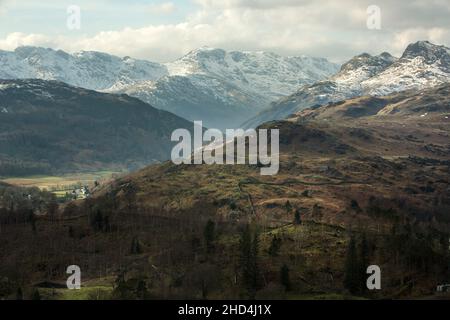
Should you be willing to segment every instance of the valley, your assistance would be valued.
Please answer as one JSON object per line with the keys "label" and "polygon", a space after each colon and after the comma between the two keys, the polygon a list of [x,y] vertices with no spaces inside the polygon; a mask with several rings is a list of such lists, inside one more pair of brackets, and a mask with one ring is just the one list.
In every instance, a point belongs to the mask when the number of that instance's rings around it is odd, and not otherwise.
{"label": "valley", "polygon": [[[436,293],[437,287],[450,281],[450,119],[449,48],[424,41],[409,44],[399,59],[385,52],[378,55],[363,53],[347,61],[340,68],[323,58],[285,57],[265,52],[233,51],[203,47],[192,51],[176,61],[160,64],[97,52],[68,53],[36,47],[20,47],[14,51],[0,51],[0,98],[0,299],[90,300],[207,299],[449,299],[445,293]],[[273,153],[279,157],[275,175],[260,174],[270,165],[259,158],[250,161],[250,153],[239,154],[235,147],[232,155],[245,161],[233,164],[211,163],[207,149],[191,155],[192,135],[198,147],[211,126],[236,128],[245,121],[245,127],[273,133]],[[69,265],[80,266],[82,282],[80,291],[65,288]],[[368,266],[380,267],[382,288],[370,291],[366,284]],[[189,142],[183,155],[186,161],[170,161],[178,137]],[[241,139],[242,145],[248,148],[251,140]],[[193,120],[206,125],[193,128]]]}
{"label": "valley", "polygon": [[0,181],[10,185],[18,187],[31,188],[35,187],[41,190],[46,190],[55,194],[59,198],[65,197],[66,193],[70,193],[75,189],[81,188],[83,186],[87,186],[92,189],[97,184],[103,184],[126,173],[124,172],[102,171],[97,172],[78,173],[59,175],[61,176],[28,176],[0,178]]}
{"label": "valley", "polygon": [[[62,283],[66,265],[80,265],[86,285],[79,294],[88,299],[244,299],[250,298],[293,299],[408,299],[434,296],[436,286],[448,279],[450,256],[448,249],[450,196],[449,128],[446,116],[450,110],[447,102],[449,85],[419,92],[406,92],[383,97],[383,107],[375,114],[372,100],[357,98],[300,112],[287,120],[267,123],[260,127],[280,129],[280,170],[277,176],[260,176],[258,165],[176,165],[170,162],[150,166],[102,185],[88,199],[64,204],[53,216],[42,216],[34,220],[2,223],[1,235],[10,241],[0,244],[2,264],[0,271],[8,280],[2,288],[23,287],[23,292],[37,291],[47,299],[66,298],[64,289],[41,287],[40,282]],[[372,292],[361,286],[362,265],[378,264],[383,271],[382,290]],[[332,112],[340,120],[332,124],[327,120]],[[396,110],[393,117],[385,115],[390,110]]]}
{"label": "valley", "polygon": [[115,94],[126,94],[140,99],[156,108],[170,112],[191,121],[203,120],[206,127],[223,129],[229,127],[236,127],[246,119],[255,115],[274,101],[294,91],[303,84],[310,84],[328,77],[337,71],[338,66],[323,58],[302,56],[284,57],[270,52],[228,51],[218,48],[202,47],[191,51],[177,60],[162,64],[125,57],[121,58],[100,52],[83,51],[72,54],[59,50],[26,46],[18,48],[14,51],[0,51],[0,79],[23,79],[32,78],[61,81],[73,86]]}
{"label": "valley", "polygon": [[124,95],[107,94],[70,86],[62,82],[31,79],[25,80],[0,80],[0,102],[4,111],[0,113],[0,176],[60,175],[77,172],[116,171],[134,170],[149,164],[169,159],[173,143],[169,140],[173,130],[180,128],[191,130],[191,123],[171,113],[157,109],[137,99]]}

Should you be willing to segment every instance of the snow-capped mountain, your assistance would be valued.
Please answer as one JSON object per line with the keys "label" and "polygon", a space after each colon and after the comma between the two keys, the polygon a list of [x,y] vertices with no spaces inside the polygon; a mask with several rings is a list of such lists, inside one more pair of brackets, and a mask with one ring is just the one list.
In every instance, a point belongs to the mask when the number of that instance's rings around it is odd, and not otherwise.
{"label": "snow-capped mountain", "polygon": [[159,108],[165,109],[190,120],[202,120],[207,127],[214,127],[223,128],[236,126],[265,108],[272,102],[291,93],[300,86],[311,83],[329,76],[337,71],[337,66],[323,58],[299,57],[283,57],[272,53],[262,52],[228,52],[224,50],[204,47],[191,52],[175,62],[165,64],[170,74],[156,81],[150,81],[122,84],[109,88],[109,92],[125,93],[139,98]]}
{"label": "snow-capped mountain", "polygon": [[76,86],[113,93],[125,93],[139,98],[158,108],[169,111],[191,120],[203,120],[205,126],[223,128],[229,126],[235,126],[267,107],[274,101],[293,92],[300,86],[313,83],[328,77],[338,71],[338,66],[322,58],[301,57],[283,57],[272,53],[262,52],[228,52],[224,50],[204,47],[193,51],[176,61],[163,64],[133,59],[128,57],[122,58],[99,52],[82,52],[71,54],[58,50],[30,47],[19,47],[14,52],[0,51],[0,79],[34,78],[62,81]]}
{"label": "snow-capped mountain", "polygon": [[254,127],[266,121],[276,120],[285,118],[294,113],[306,108],[318,105],[322,105],[364,95],[380,96],[411,89],[422,89],[435,86],[450,81],[450,49],[445,47],[432,44],[426,41],[420,41],[409,45],[400,59],[395,58],[388,53],[383,53],[377,56],[372,56],[368,54],[363,54],[355,57],[343,65],[338,73],[326,80],[302,87],[295,93],[276,102],[272,106],[244,124],[245,127]]}
{"label": "snow-capped mountain", "polygon": [[421,41],[408,46],[401,58],[387,69],[362,83],[362,87],[364,94],[377,95],[382,95],[412,89],[421,89],[435,86],[450,81],[450,49],[444,46],[438,46],[426,41]]}
{"label": "snow-capped mountain", "polygon": [[60,50],[55,50],[37,47],[18,47],[15,51],[11,52],[7,51],[0,51],[0,79],[15,79],[34,78],[46,80],[58,80],[72,85],[95,90],[101,90],[109,88],[118,82],[127,82],[143,80],[155,80],[169,73],[163,65],[142,60],[138,60],[127,57],[121,58],[107,54],[98,52],[83,51],[73,54],[69,54]]}
{"label": "snow-capped mountain", "polygon": [[268,99],[274,99],[292,93],[292,89],[300,85],[317,81],[327,77],[336,72],[338,67],[322,58],[313,58],[304,56],[294,57],[284,57],[268,52],[244,52],[236,51],[228,52],[224,50],[205,47],[193,51],[175,62],[167,64],[170,75],[187,76],[196,75],[193,82],[202,85],[206,84],[198,82],[200,75],[218,79],[240,87],[247,87]]}

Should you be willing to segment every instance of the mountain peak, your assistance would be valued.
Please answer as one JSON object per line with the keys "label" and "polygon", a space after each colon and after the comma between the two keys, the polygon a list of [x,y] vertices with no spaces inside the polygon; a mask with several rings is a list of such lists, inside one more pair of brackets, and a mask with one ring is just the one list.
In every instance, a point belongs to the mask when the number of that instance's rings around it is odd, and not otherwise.
{"label": "mountain peak", "polygon": [[427,62],[431,63],[435,62],[440,59],[446,59],[450,62],[450,49],[442,45],[436,45],[428,41],[419,41],[408,45],[402,56],[402,59],[412,59],[416,57],[424,57],[427,61]]}
{"label": "mountain peak", "polygon": [[388,52],[384,52],[382,53],[377,57],[381,57],[380,58],[385,60],[386,61],[395,62],[393,61],[397,60],[397,58],[393,56],[389,53]]}
{"label": "mountain peak", "polygon": [[48,48],[29,46],[21,46],[12,51],[0,51],[0,63],[2,66],[0,69],[0,79],[23,79],[30,78],[49,79],[59,80],[75,86],[83,87],[96,90],[105,90],[122,81],[128,81],[128,83],[143,80],[155,80],[167,75],[167,68],[163,65],[143,60],[137,60],[130,58],[120,58],[116,56],[105,53],[94,51],[82,51],[71,54],[64,51]]}
{"label": "mountain peak", "polygon": [[27,57],[38,54],[45,54],[54,51],[53,49],[40,47],[30,46],[19,46],[13,51],[20,57]]}
{"label": "mountain peak", "polygon": [[218,48],[214,48],[206,46],[202,46],[187,53],[182,59],[185,58],[189,58],[200,59],[209,58],[222,59],[226,56],[226,51],[222,49]]}
{"label": "mountain peak", "polygon": [[386,52],[385,52],[377,56],[373,56],[367,53],[363,53],[359,55],[354,57],[347,62],[343,64],[341,68],[341,72],[346,72],[355,70],[364,67],[375,67],[379,70],[386,68],[396,60],[396,58]]}

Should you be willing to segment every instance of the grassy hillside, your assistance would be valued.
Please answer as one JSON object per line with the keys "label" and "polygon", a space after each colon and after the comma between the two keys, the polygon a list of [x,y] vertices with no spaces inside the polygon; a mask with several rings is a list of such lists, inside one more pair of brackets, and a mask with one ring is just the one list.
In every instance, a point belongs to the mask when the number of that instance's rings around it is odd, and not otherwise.
{"label": "grassy hillside", "polygon": [[122,95],[106,94],[70,86],[59,82],[38,80],[0,80],[0,176],[26,176],[40,174],[54,174],[106,170],[119,171],[125,169],[132,170],[154,162],[168,159],[173,144],[170,140],[171,133],[178,128],[185,128],[190,130],[192,126],[189,122],[170,113],[156,109],[137,99]]}
{"label": "grassy hillside", "polygon": [[[84,288],[76,294],[86,299],[225,298],[320,299],[391,298],[417,298],[434,296],[436,285],[450,281],[450,252],[448,248],[450,229],[450,151],[448,143],[450,128],[445,116],[449,106],[444,102],[437,111],[428,110],[427,117],[412,111],[394,117],[367,115],[341,118],[337,123],[322,119],[306,119],[300,115],[286,121],[269,123],[263,126],[280,129],[280,173],[275,176],[261,176],[258,165],[184,165],[176,166],[169,162],[148,167],[99,187],[91,199],[62,205],[57,214],[38,216],[34,224],[21,221],[2,224],[1,236],[8,241],[0,242],[1,266],[3,296],[12,297],[20,287],[25,292],[41,291],[43,299],[75,298],[65,289],[50,289],[41,282],[65,283],[65,267],[73,263],[81,266]],[[382,268],[382,291],[367,291],[365,268],[372,263]],[[418,108],[431,100],[425,98],[412,105]],[[359,106],[369,108],[362,99]]]}

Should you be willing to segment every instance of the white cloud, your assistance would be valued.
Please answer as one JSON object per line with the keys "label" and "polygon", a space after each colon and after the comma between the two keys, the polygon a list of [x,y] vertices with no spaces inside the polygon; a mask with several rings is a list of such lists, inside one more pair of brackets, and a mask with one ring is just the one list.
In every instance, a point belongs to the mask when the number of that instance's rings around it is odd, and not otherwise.
{"label": "white cloud", "polygon": [[418,39],[426,39],[434,43],[440,44],[444,43],[448,43],[450,36],[450,30],[442,28],[432,28],[428,29],[422,28],[411,28],[413,29],[408,29],[400,32],[395,35],[395,40],[394,44],[398,51],[399,50],[404,49],[408,44],[417,40]]}
{"label": "white cloud", "polygon": [[279,0],[275,1],[271,0],[195,0],[195,2],[199,4],[205,8],[227,9],[234,8],[241,8],[264,9],[268,9],[284,7],[298,7],[311,2],[313,0]]}
{"label": "white cloud", "polygon": [[155,14],[168,14],[173,13],[176,9],[176,7],[174,3],[170,2],[165,2],[163,3],[157,4],[153,4],[149,5],[149,9],[150,13]]}
{"label": "white cloud", "polygon": [[7,11],[6,2],[8,1],[4,0],[0,0],[0,16],[5,15]]}
{"label": "white cloud", "polygon": [[58,37],[59,38],[50,37],[45,35],[39,34],[26,34],[19,32],[14,32],[16,33],[11,33],[7,35],[5,39],[0,39],[0,48],[4,50],[13,50],[19,46],[40,46],[56,48],[62,43],[64,43],[64,38]]}
{"label": "white cloud", "polygon": [[[158,61],[164,61],[176,59],[190,50],[205,45],[232,50],[265,50],[287,55],[305,54],[328,57],[336,61],[342,61],[362,52],[377,53],[385,51],[400,55],[408,43],[419,40],[427,40],[446,45],[450,45],[450,21],[448,17],[450,7],[447,0],[433,0],[397,1],[377,0],[382,12],[382,30],[368,30],[366,26],[367,7],[372,2],[368,0],[332,0],[328,1],[296,0],[195,0],[198,5],[198,10],[186,18],[184,22],[152,25],[141,28],[125,28],[121,30],[100,32],[92,36],[84,36],[62,35],[57,37],[35,34],[12,33],[0,40],[0,48],[10,50],[19,45],[32,45],[47,46],[66,50],[71,52],[81,50],[92,50],[103,51],[122,56],[128,55]],[[154,6],[153,10],[163,13],[169,13],[176,8],[170,1]]]}

